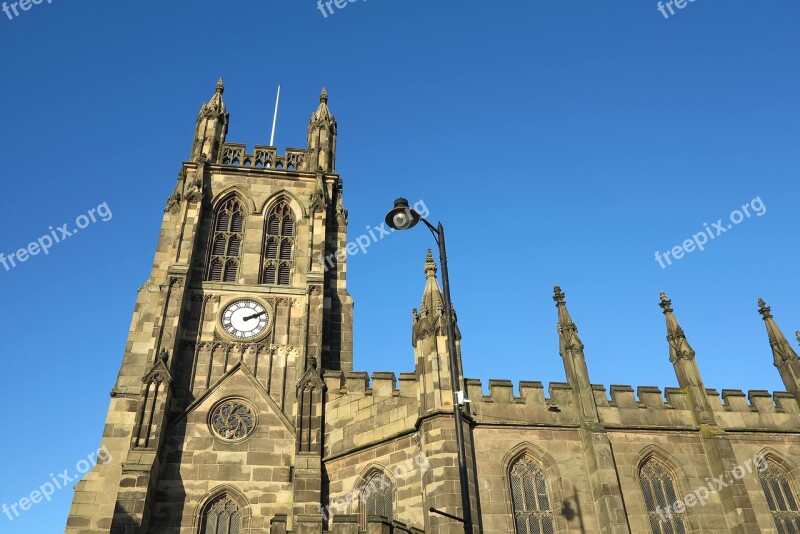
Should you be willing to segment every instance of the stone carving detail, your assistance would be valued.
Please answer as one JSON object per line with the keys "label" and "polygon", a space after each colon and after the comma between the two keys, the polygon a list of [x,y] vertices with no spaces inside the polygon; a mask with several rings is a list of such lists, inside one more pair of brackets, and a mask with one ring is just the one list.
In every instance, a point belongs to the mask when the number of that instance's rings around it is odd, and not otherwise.
{"label": "stone carving detail", "polygon": [[[774,321],[771,311],[771,307],[767,306],[764,299],[758,298],[759,311],[767,325],[769,340],[775,359],[775,365],[780,368],[781,362],[797,363],[799,359],[789,342],[777,326]],[[800,332],[796,333],[797,337],[800,342]]]}
{"label": "stone carving detail", "polygon": [[210,419],[210,423],[211,429],[214,435],[222,439],[230,441],[237,441],[245,439],[253,433],[256,425],[256,418],[251,408],[243,402],[237,399],[234,399],[221,402],[212,412]]}
{"label": "stone carving detail", "polygon": [[185,199],[190,202],[195,202],[200,200],[203,196],[205,189],[202,180],[196,179],[187,184],[186,193]]}
{"label": "stone carving detail", "polygon": [[673,364],[680,359],[693,360],[696,354],[694,350],[687,341],[684,331],[673,316],[672,301],[668,299],[665,293],[661,291],[659,305],[662,309],[664,314],[667,318],[667,328],[668,330],[667,339],[670,345],[670,360]]}
{"label": "stone carving detail", "polygon": [[289,307],[295,307],[298,302],[296,298],[288,297],[279,297],[274,300],[275,305],[285,305]]}
{"label": "stone carving detail", "polygon": [[149,278],[145,283],[140,286],[137,292],[140,293],[144,290],[151,292],[153,291],[154,285],[152,278]]}
{"label": "stone carving detail", "polygon": [[149,383],[154,383],[158,385],[162,384],[165,380],[163,374],[160,372],[155,372],[150,378]]}
{"label": "stone carving detail", "polygon": [[340,224],[347,224],[348,220],[348,210],[344,206],[341,186],[338,193],[336,204],[336,213],[337,219]]}
{"label": "stone carving detail", "polygon": [[164,212],[171,212],[172,208],[180,204],[182,197],[181,192],[176,191],[168,198],[166,208],[165,206]]}
{"label": "stone carving detail", "polygon": [[767,306],[764,300],[760,298],[758,300],[759,312],[765,320],[771,318],[772,318],[771,311],[771,307]]}
{"label": "stone carving detail", "polygon": [[[583,352],[584,346],[578,334],[578,328],[566,312],[565,294],[558,285],[555,285],[553,299],[559,309],[559,321],[557,324],[557,332],[559,336],[561,345],[562,356],[566,356],[566,352]],[[562,318],[562,311],[564,314]]]}
{"label": "stone carving detail", "polygon": [[309,201],[310,211],[315,212],[324,212],[327,202],[327,193],[324,182],[324,175],[320,168],[316,175],[315,191],[309,197]]}

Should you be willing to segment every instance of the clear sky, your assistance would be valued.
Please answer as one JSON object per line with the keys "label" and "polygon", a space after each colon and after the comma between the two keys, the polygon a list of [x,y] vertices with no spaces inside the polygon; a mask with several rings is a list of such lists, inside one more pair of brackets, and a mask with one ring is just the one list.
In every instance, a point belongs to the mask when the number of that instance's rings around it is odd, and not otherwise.
{"label": "clear sky", "polygon": [[[380,223],[397,195],[424,201],[433,219],[447,225],[453,295],[463,337],[464,368],[469,378],[564,381],[556,334],[552,285],[560,284],[581,334],[593,383],[676,386],[657,295],[666,291],[693,347],[707,387],[782,390],[755,300],[763,296],[792,344],[800,323],[800,287],[797,282],[800,112],[799,4],[795,1],[697,0],[665,19],[654,1],[356,1],[324,17],[312,0],[127,2],[45,0],[16,15],[0,13],[1,133],[0,251],[7,255],[92,209],[111,215],[7,271],[0,265],[0,350],[4,379],[0,394],[8,424],[0,444],[0,503],[14,503],[67,468],[73,475],[80,460],[98,448],[111,390],[120,365],[138,287],[148,278],[163,210],[181,162],[188,157],[197,113],[224,75],[232,142],[267,145],[277,83],[283,86],[276,145],[304,147],[307,122],[325,85],[339,125],[338,170],[344,179],[351,240]],[[432,238],[422,228],[386,237],[348,260],[348,284],[355,301],[355,363],[358,370],[412,372],[411,309],[418,306],[424,284],[423,262]],[[47,534],[62,531],[73,492],[66,488],[11,521],[0,512],[0,532]],[[671,250],[721,219],[726,232],[661,269],[654,252]],[[728,229],[729,215],[747,202],[750,215]]]}

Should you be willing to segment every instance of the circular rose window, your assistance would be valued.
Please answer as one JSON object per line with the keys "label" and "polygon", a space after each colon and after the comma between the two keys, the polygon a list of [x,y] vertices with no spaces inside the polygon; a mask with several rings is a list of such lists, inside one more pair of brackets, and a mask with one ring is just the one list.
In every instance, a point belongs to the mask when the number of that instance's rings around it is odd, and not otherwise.
{"label": "circular rose window", "polygon": [[214,408],[211,414],[210,421],[212,432],[218,437],[230,441],[244,440],[255,430],[256,418],[251,408],[240,400],[228,400],[222,402]]}

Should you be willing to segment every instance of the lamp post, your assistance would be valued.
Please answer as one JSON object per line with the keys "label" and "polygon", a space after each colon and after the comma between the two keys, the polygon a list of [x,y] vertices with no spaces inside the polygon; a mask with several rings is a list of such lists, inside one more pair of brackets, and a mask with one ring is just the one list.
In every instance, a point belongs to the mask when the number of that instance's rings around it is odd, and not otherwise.
{"label": "lamp post", "polygon": [[458,367],[456,357],[455,330],[455,322],[451,300],[444,229],[441,223],[435,227],[411,207],[406,199],[400,197],[394,202],[394,207],[386,216],[385,221],[388,226],[396,230],[405,230],[413,227],[421,220],[431,232],[438,246],[442,271],[443,295],[447,328],[449,361],[453,396],[454,415],[459,466],[460,484],[463,513],[463,520],[431,508],[432,511],[463,522],[465,534],[473,534],[470,499],[468,481],[463,423],[459,393]]}

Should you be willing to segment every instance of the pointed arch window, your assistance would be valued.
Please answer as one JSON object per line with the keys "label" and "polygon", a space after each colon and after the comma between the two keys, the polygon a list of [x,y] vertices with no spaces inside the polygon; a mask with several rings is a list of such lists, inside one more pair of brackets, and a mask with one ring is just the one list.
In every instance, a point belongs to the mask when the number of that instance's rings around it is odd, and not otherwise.
{"label": "pointed arch window", "polygon": [[226,494],[224,494],[213,500],[204,508],[201,519],[201,523],[200,534],[239,534],[241,529],[241,515],[237,503]]}
{"label": "pointed arch window", "polygon": [[515,461],[511,466],[509,476],[516,534],[551,534],[555,533],[552,508],[548,491],[546,478],[538,465],[529,456],[525,455]]}
{"label": "pointed arch window", "polygon": [[360,505],[359,514],[360,531],[367,531],[367,518],[370,516],[377,516],[392,520],[393,518],[393,504],[394,484],[389,476],[380,471],[376,471],[368,476],[360,491],[360,497],[359,501]]}
{"label": "pointed arch window", "polygon": [[213,225],[211,233],[211,252],[205,280],[213,281],[236,282],[238,278],[239,268],[241,261],[241,247],[244,237],[244,211],[241,203],[236,197],[232,197],[226,201],[215,211]]}
{"label": "pointed arch window", "polygon": [[295,227],[294,215],[287,201],[281,199],[270,211],[267,216],[265,244],[263,254],[263,262],[261,272],[262,283],[277,285],[290,285],[294,263]]}
{"label": "pointed arch window", "polygon": [[656,534],[685,534],[684,514],[685,509],[681,508],[679,512],[673,505],[678,499],[675,489],[674,478],[666,466],[654,458],[650,458],[641,465],[639,472],[639,478],[644,497],[652,532]]}
{"label": "pointed arch window", "polygon": [[759,475],[760,481],[779,534],[800,534],[800,511],[796,492],[785,470],[772,459],[768,459],[760,466]]}

